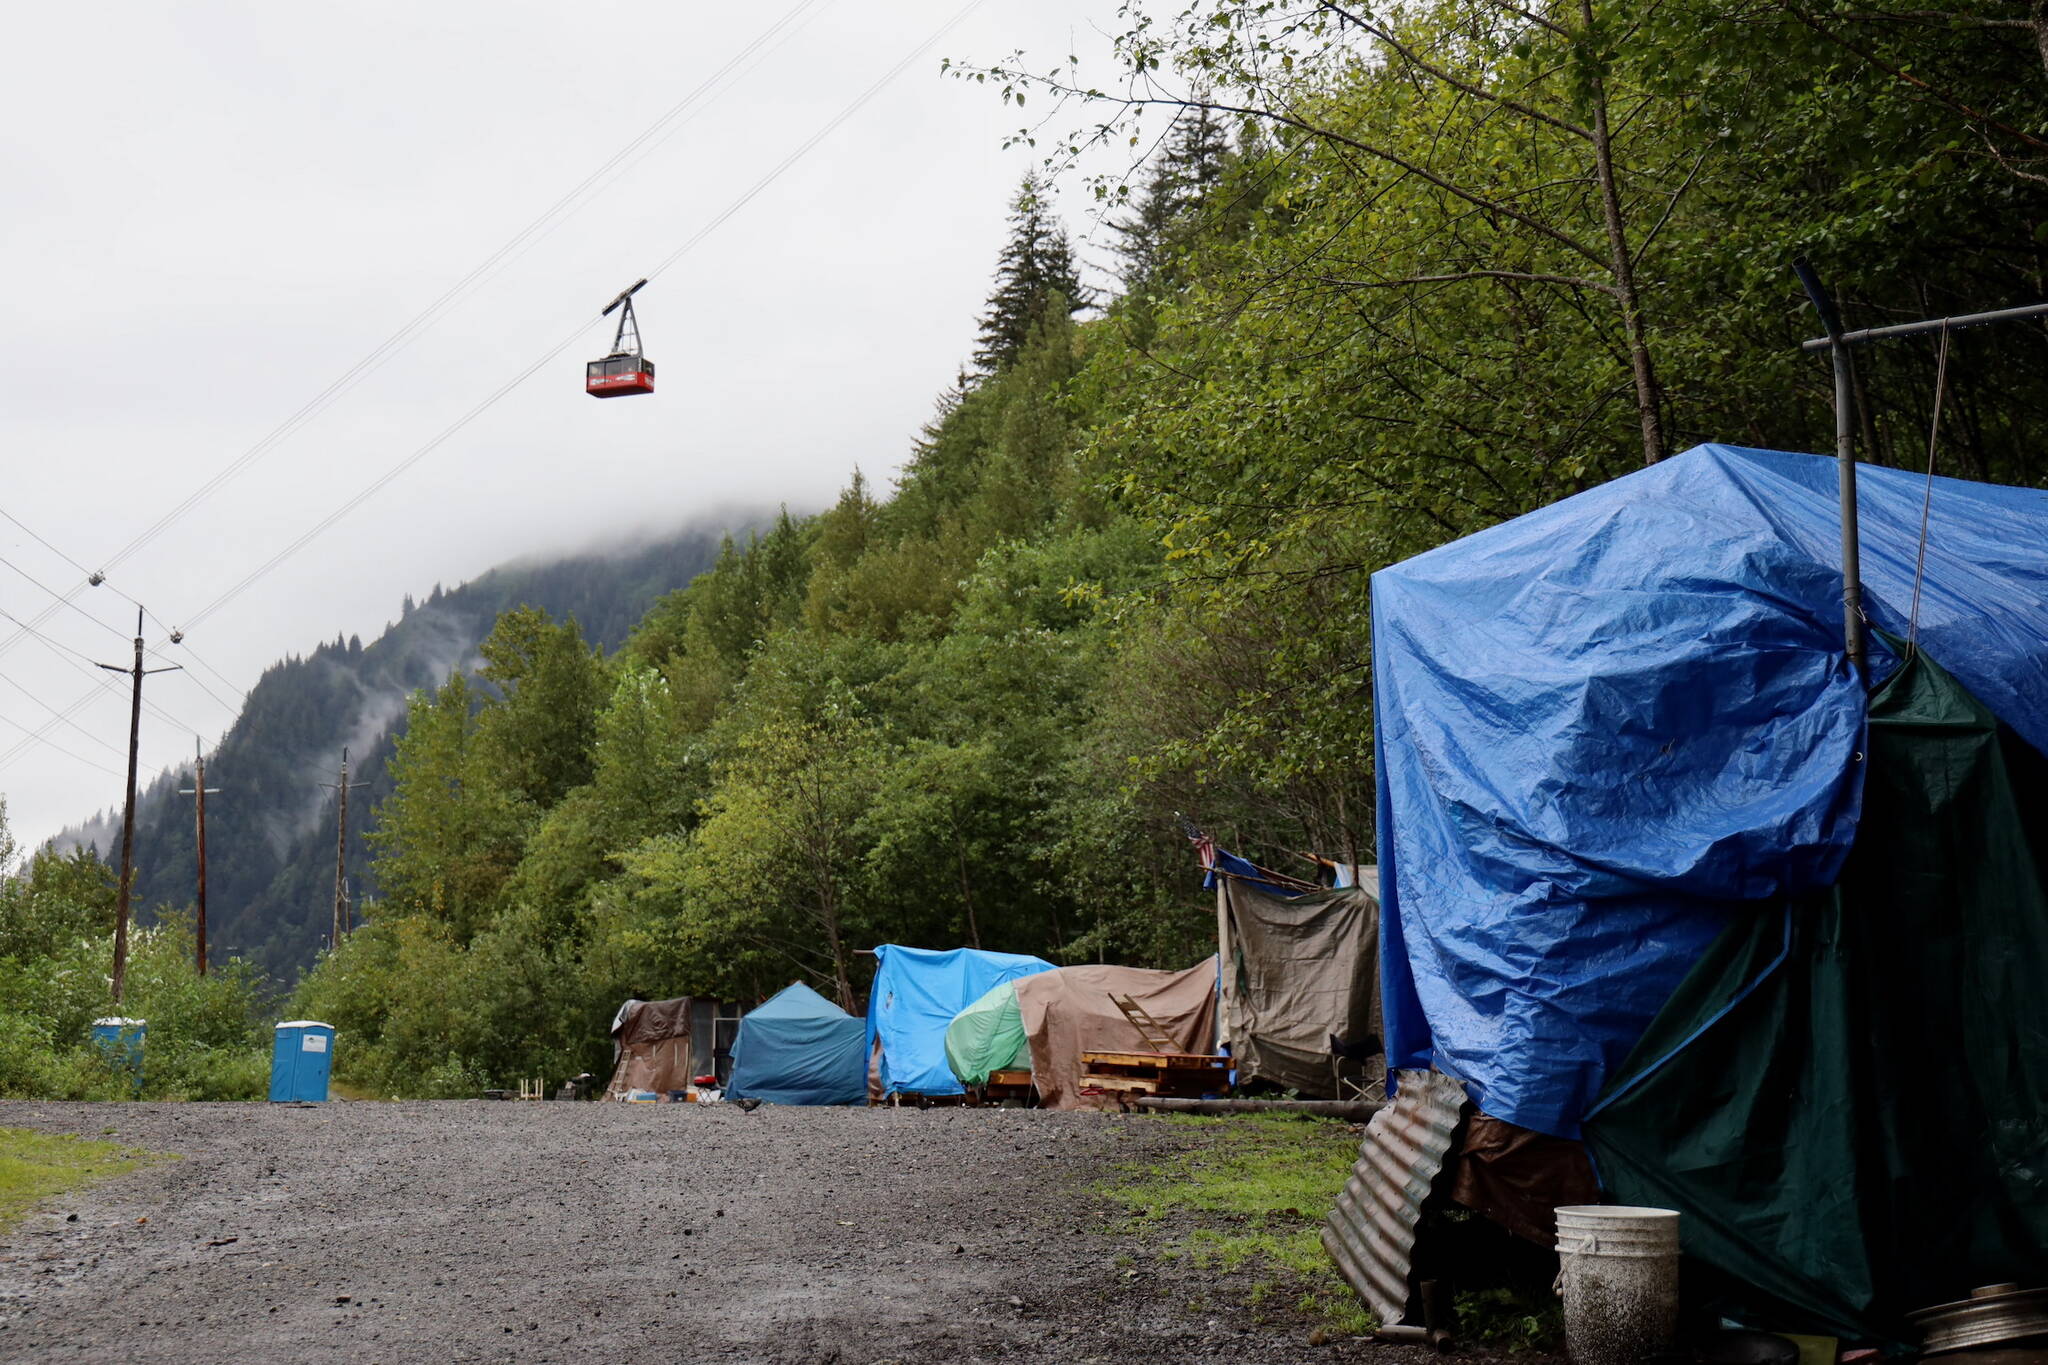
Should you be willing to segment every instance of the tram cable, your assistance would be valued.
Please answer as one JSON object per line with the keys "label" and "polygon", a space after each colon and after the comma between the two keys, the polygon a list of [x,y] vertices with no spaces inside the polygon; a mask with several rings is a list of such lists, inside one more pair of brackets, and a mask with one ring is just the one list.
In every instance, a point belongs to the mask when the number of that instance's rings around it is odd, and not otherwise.
{"label": "tram cable", "polygon": [[[562,339],[434,436],[188,619],[195,626],[233,600],[435,450],[577,342],[587,330],[590,319],[586,316]],[[942,24],[747,189],[649,270],[647,279],[656,279],[767,189],[826,138],[865,107],[913,63],[987,0],[968,0],[949,20]]]}
{"label": "tram cable", "polygon": [[762,48],[788,36],[828,0],[801,0],[759,34],[727,62],[428,305],[273,430],[140,533],[105,563],[110,571],[158,538],[175,522],[377,370],[428,329],[492,272],[579,208],[589,190],[651,140],[676,130],[666,126],[691,112],[731,74]]}
{"label": "tram cable", "polygon": [[[139,552],[224,485],[314,419],[403,350],[497,272],[551,232],[692,120],[704,104],[745,75],[833,2],[829,0],[801,0],[753,38],[730,59],[426,307],[275,428],[126,544],[99,570],[90,570],[6,513],[1,514],[86,576],[59,600],[69,603],[83,589],[105,582],[107,572]],[[247,693],[194,654],[195,661],[231,689],[245,697]],[[0,641],[0,655],[20,641],[20,631]],[[45,623],[56,610],[51,606],[34,618],[36,626]],[[143,605],[122,593],[135,606]]]}

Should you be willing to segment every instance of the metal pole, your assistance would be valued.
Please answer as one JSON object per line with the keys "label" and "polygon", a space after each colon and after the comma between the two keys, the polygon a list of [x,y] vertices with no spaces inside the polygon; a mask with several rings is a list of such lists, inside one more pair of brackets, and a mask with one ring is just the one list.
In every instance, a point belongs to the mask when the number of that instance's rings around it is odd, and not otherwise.
{"label": "metal pole", "polygon": [[1851,665],[1861,675],[1866,664],[1862,616],[1862,589],[1860,579],[1860,537],[1857,496],[1856,416],[1850,353],[1846,344],[1837,343],[1831,350],[1835,382],[1836,434],[1843,571],[1844,642]]}
{"label": "metal pole", "polygon": [[[2004,309],[1867,329],[1839,335],[1839,342],[1852,346],[1874,341],[1955,331],[1975,327],[2048,316],[2048,302]],[[1802,341],[1802,349],[1809,352],[1818,352],[1837,344],[1835,335]]]}
{"label": "metal pole", "polygon": [[1827,333],[1834,372],[1839,505],[1840,509],[1843,583],[1844,643],[1851,665],[1859,675],[1864,673],[1866,663],[1862,616],[1862,597],[1856,477],[1855,406],[1850,353],[1831,300],[1808,262],[1799,259],[1793,266]]}

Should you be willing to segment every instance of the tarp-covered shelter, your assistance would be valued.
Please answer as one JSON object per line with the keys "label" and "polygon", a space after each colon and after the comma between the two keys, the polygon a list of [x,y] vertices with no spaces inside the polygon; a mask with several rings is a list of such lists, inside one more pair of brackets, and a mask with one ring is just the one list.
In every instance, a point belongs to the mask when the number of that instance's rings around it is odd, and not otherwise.
{"label": "tarp-covered shelter", "polygon": [[1005,981],[994,987],[959,1013],[947,1027],[943,1043],[948,1067],[965,1087],[976,1088],[986,1085],[993,1071],[1031,1068],[1029,1040],[1025,1034],[1014,981]]}
{"label": "tarp-covered shelter", "polygon": [[1374,868],[1358,869],[1365,886],[1303,891],[1233,854],[1218,849],[1211,856],[1208,881],[1217,894],[1221,1008],[1217,1030],[1219,1044],[1231,1053],[1239,1085],[1261,1082],[1311,1096],[1335,1097],[1332,1038],[1348,1049],[1377,1051],[1382,1029],[1379,1002],[1379,903],[1371,886]]}
{"label": "tarp-covered shelter", "polygon": [[1186,970],[1176,972],[1103,965],[1076,965],[1022,978],[1012,983],[1041,1105],[1050,1108],[1116,1107],[1115,1102],[1081,1094],[1082,1052],[1144,1052],[1150,1050],[1141,1033],[1115,1002],[1117,997],[1130,1001],[1156,1023],[1180,1053],[1212,1054],[1217,1014],[1217,962],[1213,956]]}
{"label": "tarp-covered shelter", "polygon": [[1602,1178],[1620,1201],[1681,1208],[1689,1250],[1749,1287],[1738,1297],[1770,1322],[1913,1345],[1899,1321],[1905,1311],[1965,1297],[1972,1286],[2018,1279],[2033,1285],[2048,1257],[2048,764],[1925,654],[1896,671],[1872,699],[1867,768],[1857,840],[1835,887],[1760,907],[1728,926],[1655,1019],[1584,1126]]}
{"label": "tarp-covered shelter", "polygon": [[880,1043],[879,1083],[881,1094],[958,1095],[964,1089],[948,1065],[945,1054],[945,1032],[955,1017],[998,984],[1035,973],[1053,970],[1052,964],[1036,957],[974,949],[928,950],[885,944],[876,948],[877,970],[871,990],[865,1035],[868,1049]]}
{"label": "tarp-covered shelter", "polygon": [[[1864,467],[1859,500],[1874,699],[1843,653],[1837,464],[1822,457],[1709,445],[1381,571],[1373,577],[1384,994],[1390,1065],[1446,1071],[1492,1119],[1569,1140],[1601,1101],[1589,1130],[1610,1192],[1681,1209],[1686,1250],[1813,1324],[1875,1335],[1905,1311],[2037,1268],[2048,1249],[2048,994],[2017,985],[2048,978],[2038,885],[2048,812],[2017,794],[2048,741],[2048,492],[1934,480],[1914,660],[1902,666],[1927,480],[1911,472]],[[1907,1207],[1926,1198],[1957,1213],[1946,1239]]]}
{"label": "tarp-covered shelter", "polygon": [[866,1034],[864,1021],[843,1010],[800,981],[784,989],[742,1018],[732,1052],[731,1078],[725,1090],[729,1099],[755,1098],[778,1104],[805,1105],[857,1104],[866,1100]]}
{"label": "tarp-covered shelter", "polygon": [[1178,972],[1103,965],[1061,967],[999,984],[959,1014],[946,1030],[945,1046],[948,1065],[958,1079],[971,1088],[985,1084],[992,1071],[1029,1068],[1044,1108],[1098,1108],[1097,1098],[1080,1094],[1081,1054],[1085,1051],[1147,1052],[1152,1047],[1115,1001],[1127,1000],[1163,1029],[1178,1053],[1209,1054],[1213,1051],[1216,1016],[1216,960],[1213,956],[1194,967]]}
{"label": "tarp-covered shelter", "polygon": [[720,1075],[738,1018],[737,1007],[705,999],[682,997],[663,1001],[627,1000],[615,1017],[611,1030],[616,1053],[613,1073],[606,1091],[607,1098],[618,1099],[635,1089],[666,1093],[687,1088],[696,1075]]}

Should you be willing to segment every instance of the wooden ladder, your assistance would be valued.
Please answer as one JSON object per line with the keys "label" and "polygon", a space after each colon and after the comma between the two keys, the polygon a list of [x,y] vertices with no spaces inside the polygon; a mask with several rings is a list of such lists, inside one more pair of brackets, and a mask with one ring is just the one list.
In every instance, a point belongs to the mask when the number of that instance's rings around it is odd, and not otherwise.
{"label": "wooden ladder", "polygon": [[1120,997],[1111,992],[1110,998],[1137,1031],[1149,1050],[1164,1054],[1178,1053],[1181,1049],[1164,1028],[1130,997]]}

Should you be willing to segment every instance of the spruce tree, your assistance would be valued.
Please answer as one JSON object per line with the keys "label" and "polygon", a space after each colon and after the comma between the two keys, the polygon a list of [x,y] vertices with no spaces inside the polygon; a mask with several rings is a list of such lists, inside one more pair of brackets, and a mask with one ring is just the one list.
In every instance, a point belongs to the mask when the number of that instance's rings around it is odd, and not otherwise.
{"label": "spruce tree", "polygon": [[1137,293],[1166,273],[1172,244],[1199,212],[1206,194],[1224,178],[1230,152],[1229,137],[1213,111],[1202,106],[1185,109],[1173,126],[1128,217],[1111,225],[1120,238],[1113,250],[1122,262],[1122,279],[1128,292]]}
{"label": "spruce tree", "polygon": [[996,285],[981,323],[975,361],[984,374],[993,374],[1007,367],[1022,350],[1031,333],[1054,306],[1069,314],[1087,306],[1086,292],[1078,279],[1071,243],[1046,200],[1045,187],[1035,174],[1026,175],[1010,211],[1011,234],[997,262]]}

